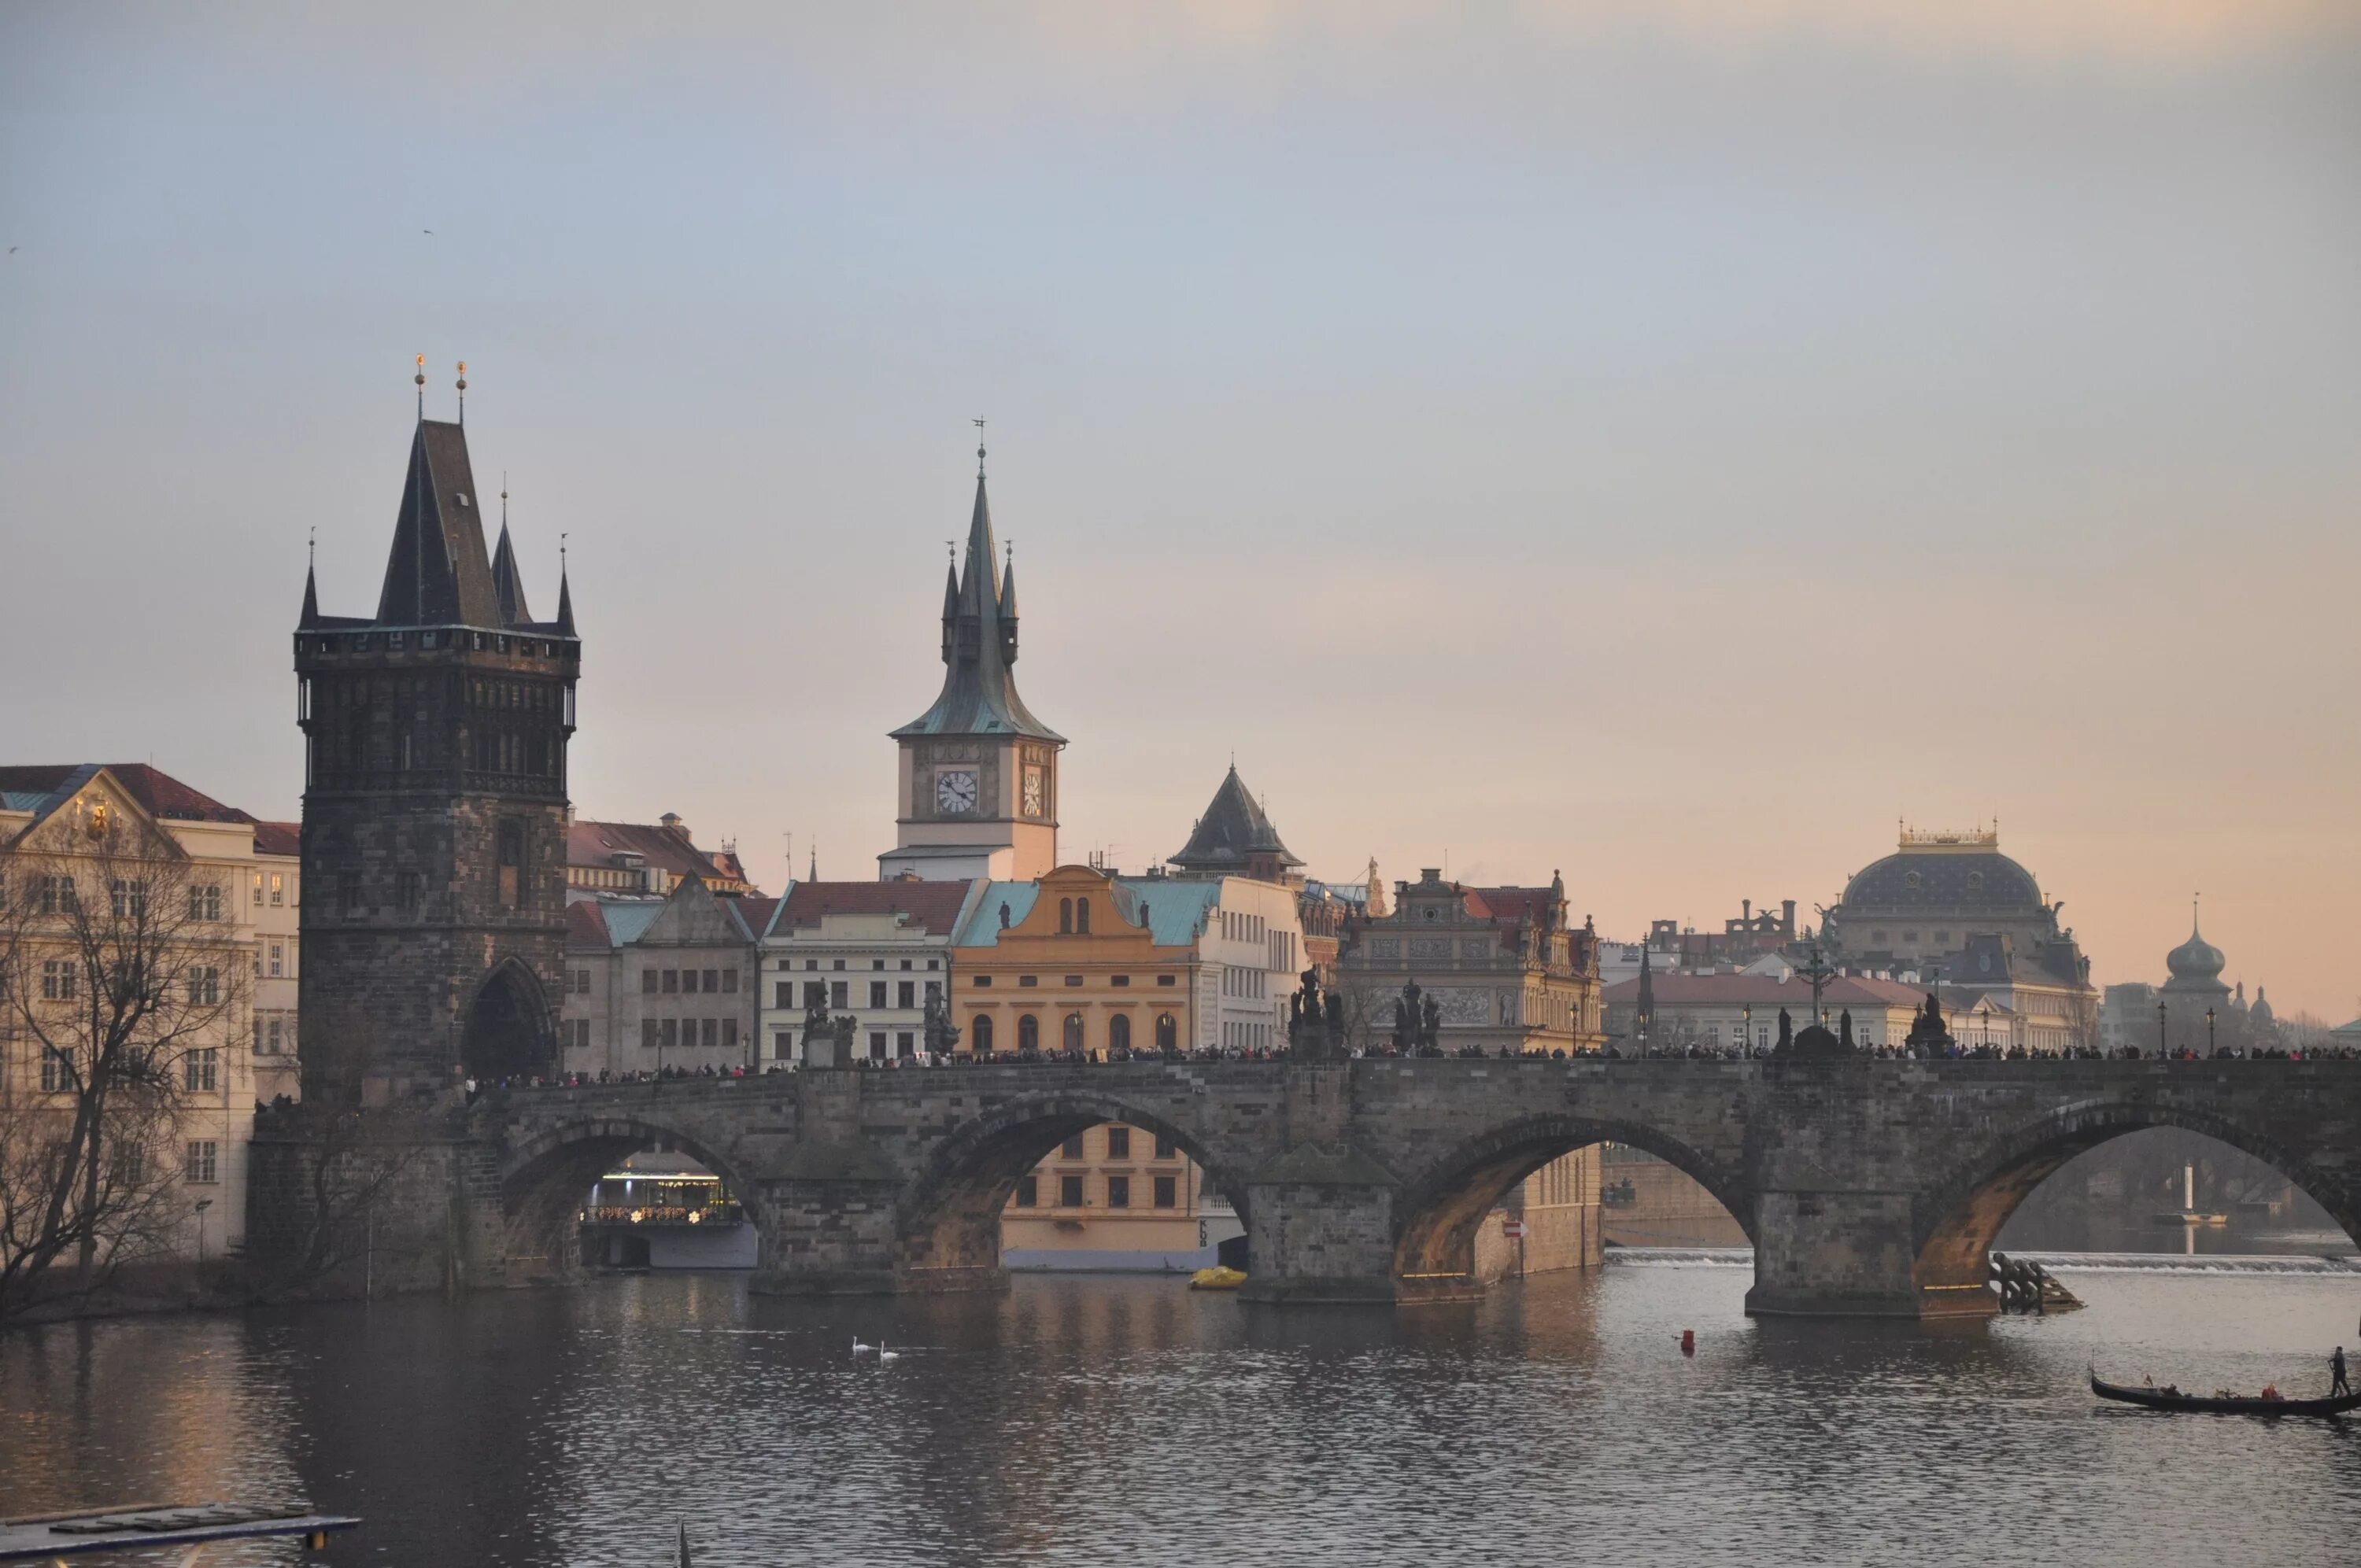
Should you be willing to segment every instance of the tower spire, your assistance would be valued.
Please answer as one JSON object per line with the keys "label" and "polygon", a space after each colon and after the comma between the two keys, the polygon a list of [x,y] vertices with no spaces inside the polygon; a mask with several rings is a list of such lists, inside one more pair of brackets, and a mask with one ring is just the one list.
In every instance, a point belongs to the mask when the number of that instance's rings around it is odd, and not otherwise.
{"label": "tower spire", "polygon": [[423,423],[423,388],[425,384],[425,378],[423,372],[424,356],[422,352],[416,356],[414,363],[416,369],[413,379],[417,389],[418,417]]}

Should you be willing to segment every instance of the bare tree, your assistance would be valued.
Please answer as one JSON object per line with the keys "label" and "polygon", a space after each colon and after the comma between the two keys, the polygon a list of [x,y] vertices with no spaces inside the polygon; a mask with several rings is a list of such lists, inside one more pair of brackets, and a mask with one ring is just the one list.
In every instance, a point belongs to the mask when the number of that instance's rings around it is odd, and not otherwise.
{"label": "bare tree", "polygon": [[145,818],[102,804],[38,822],[0,861],[0,1319],[21,1311],[46,1293],[51,1270],[71,1259],[73,1292],[88,1296],[124,1265],[167,1251],[178,1233],[181,1177],[175,1135],[190,1094],[216,1089],[232,1050],[231,1026],[243,1017],[251,960],[231,924],[234,886],[197,871],[179,842]]}

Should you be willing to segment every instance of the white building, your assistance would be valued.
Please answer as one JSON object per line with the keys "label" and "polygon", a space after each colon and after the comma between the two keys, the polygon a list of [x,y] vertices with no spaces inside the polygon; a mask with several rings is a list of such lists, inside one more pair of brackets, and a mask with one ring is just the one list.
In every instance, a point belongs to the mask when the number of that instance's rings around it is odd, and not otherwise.
{"label": "white building", "polygon": [[913,1058],[924,1050],[927,1005],[949,996],[952,938],[977,883],[901,877],[879,883],[801,882],[791,884],[760,937],[759,1037],[763,1066],[802,1064],[805,1019],[815,1005],[855,1019],[854,1051],[873,1060]]}

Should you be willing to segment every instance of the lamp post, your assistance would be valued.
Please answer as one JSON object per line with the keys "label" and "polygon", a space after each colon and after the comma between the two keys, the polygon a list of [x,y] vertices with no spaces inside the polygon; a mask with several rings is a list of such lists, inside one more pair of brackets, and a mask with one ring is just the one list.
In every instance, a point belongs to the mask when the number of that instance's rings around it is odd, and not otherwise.
{"label": "lamp post", "polygon": [[1753,1036],[1752,1028],[1752,1002],[1741,1004],[1741,1055],[1751,1055],[1753,1047]]}
{"label": "lamp post", "polygon": [[2163,1058],[2166,1048],[2166,1035],[2168,1010],[2168,1004],[2160,1000],[2158,1005],[2158,1057]]}
{"label": "lamp post", "polygon": [[2215,1031],[2216,1014],[2214,1008],[2208,1006],[2205,1015],[2208,1025],[2208,1056],[2212,1056],[2216,1048]]}
{"label": "lamp post", "polygon": [[1989,1029],[1989,1003],[1980,1003],[1979,1012],[1980,1031],[1982,1045],[1988,1048],[1991,1043]]}

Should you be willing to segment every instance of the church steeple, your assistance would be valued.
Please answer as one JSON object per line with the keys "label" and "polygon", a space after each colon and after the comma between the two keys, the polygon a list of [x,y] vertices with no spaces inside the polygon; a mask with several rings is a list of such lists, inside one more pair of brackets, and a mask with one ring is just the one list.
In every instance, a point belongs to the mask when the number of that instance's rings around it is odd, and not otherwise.
{"label": "church steeple", "polygon": [[943,687],[929,711],[893,733],[897,740],[925,735],[1024,736],[1060,744],[1064,739],[1031,715],[1016,693],[1011,671],[1016,653],[1014,585],[1002,577],[984,476],[979,472],[963,559],[946,581],[942,660],[949,667]]}

